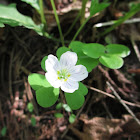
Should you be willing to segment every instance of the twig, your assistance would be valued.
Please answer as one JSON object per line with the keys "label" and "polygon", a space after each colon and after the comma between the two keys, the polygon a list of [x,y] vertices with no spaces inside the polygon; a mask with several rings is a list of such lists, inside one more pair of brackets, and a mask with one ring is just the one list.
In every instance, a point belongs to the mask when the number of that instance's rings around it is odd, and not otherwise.
{"label": "twig", "polygon": [[24,77],[24,84],[26,91],[27,96],[29,100],[33,105],[34,106],[34,110],[35,114],[37,114],[38,116],[38,111],[39,113],[36,102],[32,93],[30,86],[28,82],[27,83]]}
{"label": "twig", "polygon": [[136,122],[140,125],[140,121],[139,120],[135,115],[130,109],[124,102],[118,94],[114,89],[109,82],[106,82],[109,87],[112,91],[115,96],[118,100],[124,107],[128,112],[129,114],[130,112],[130,114]]}
{"label": "twig", "polygon": [[9,89],[10,97],[13,104],[13,99],[14,99],[13,95],[12,86],[12,63],[14,50],[12,50],[12,52],[10,54],[10,58],[9,71]]}
{"label": "twig", "polygon": [[15,38],[19,43],[18,44],[22,47],[23,47],[24,50],[27,55],[31,57],[31,55],[29,51],[27,49],[28,47],[24,41],[20,39],[18,35],[11,29],[12,30],[10,30]]}
{"label": "twig", "polygon": [[112,79],[107,71],[105,70],[99,65],[98,68],[104,75],[111,84],[121,93],[126,97],[129,98],[128,94],[125,92],[119,87],[117,85]]}
{"label": "twig", "polygon": [[31,74],[32,73],[23,66],[21,66],[21,70],[27,75]]}
{"label": "twig", "polygon": [[[90,95],[89,97],[89,93],[86,99],[86,100],[83,105],[78,112],[76,116],[77,119],[79,116],[86,104],[89,99]],[[67,128],[61,136],[61,139],[63,139],[66,134],[67,134],[69,130],[68,126]]]}
{"label": "twig", "polygon": [[[110,22],[105,22],[96,24],[92,27],[94,28],[94,27],[98,28],[102,27],[109,26],[113,25],[115,22],[116,21],[108,21]],[[127,20],[122,24],[128,24],[140,22],[140,18],[132,18],[134,19]]]}
{"label": "twig", "polygon": [[138,47],[133,39],[131,37],[131,42],[135,52],[137,57],[140,63],[140,53]]}
{"label": "twig", "polygon": [[2,125],[5,126],[4,119],[4,114],[3,114],[1,102],[0,103],[0,120]]}
{"label": "twig", "polygon": [[108,28],[98,36],[103,36],[110,32],[123,23],[128,19],[130,18],[140,11],[140,4],[137,4],[137,5],[130,9],[130,11],[128,12],[122,17],[115,22],[112,26]]}
{"label": "twig", "polygon": [[109,109],[105,102],[102,100],[102,103],[107,113],[112,120],[113,118],[113,117],[109,110]]}
{"label": "twig", "polygon": [[[115,99],[115,96],[112,95],[106,92],[100,90],[96,88],[85,85],[88,86],[86,87],[92,90],[105,95],[111,98]],[[122,100],[125,104],[136,107],[140,108],[140,105],[133,103],[123,100]]]}
{"label": "twig", "polygon": [[86,99],[86,100],[83,105],[78,112],[76,116],[76,118],[78,118],[85,106],[89,99],[90,95],[89,93]]}

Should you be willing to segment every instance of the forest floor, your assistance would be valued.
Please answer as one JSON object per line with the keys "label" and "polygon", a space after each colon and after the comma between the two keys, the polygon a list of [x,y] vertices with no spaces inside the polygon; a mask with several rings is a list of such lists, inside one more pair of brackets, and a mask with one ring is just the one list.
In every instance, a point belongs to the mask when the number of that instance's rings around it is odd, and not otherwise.
{"label": "forest floor", "polygon": [[[111,4],[107,9],[90,19],[76,40],[89,43],[94,42],[105,45],[110,42],[113,43],[126,45],[131,50],[131,54],[126,58],[124,60],[124,64],[122,68],[115,70],[106,68],[102,65],[97,66],[89,75],[89,77],[82,82],[88,87],[89,92],[85,97],[85,102],[81,109],[73,111],[77,118],[74,124],[70,124],[68,118],[70,114],[61,109],[59,112],[63,113],[64,117],[60,118],[56,118],[54,114],[59,111],[56,108],[57,103],[49,108],[43,108],[38,105],[36,101],[35,93],[31,88],[28,82],[28,74],[34,72],[44,74],[44,72],[41,68],[40,63],[43,57],[52,54],[56,55],[56,51],[58,47],[61,47],[61,43],[38,35],[33,31],[22,27],[11,27],[7,25],[5,28],[0,28],[0,132],[1,130],[0,140],[59,140],[76,140],[80,139],[85,140],[140,140],[140,126],[136,120],[136,119],[140,119],[140,22],[126,24],[122,24],[106,35],[97,38],[98,34],[104,31],[107,27],[95,28],[95,25],[117,19],[125,13],[129,11],[129,6],[130,2],[127,0],[123,0],[120,2],[118,1],[116,5]],[[66,32],[78,13],[81,2],[77,5],[69,1],[63,2],[60,1],[57,6],[63,33],[67,33]],[[46,2],[48,10],[45,11],[47,22],[49,26],[49,33],[52,34],[57,38],[59,38],[59,34],[53,13],[49,4]],[[17,6],[23,14],[31,16],[36,20],[37,20],[34,12],[29,5],[22,3],[18,3]],[[81,23],[78,21],[76,25],[65,38],[67,46]],[[130,19],[140,18],[140,13],[138,13]],[[33,109],[30,110],[29,103],[33,104]],[[115,92],[121,99],[116,98]],[[89,14],[88,5],[86,14]],[[140,2],[138,0],[134,1],[134,3]],[[132,112],[133,116],[129,114]]]}

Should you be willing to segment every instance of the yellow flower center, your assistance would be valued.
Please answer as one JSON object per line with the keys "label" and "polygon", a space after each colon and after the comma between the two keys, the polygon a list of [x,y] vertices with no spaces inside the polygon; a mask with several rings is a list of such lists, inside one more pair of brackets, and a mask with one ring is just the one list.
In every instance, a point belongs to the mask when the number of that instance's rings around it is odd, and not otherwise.
{"label": "yellow flower center", "polygon": [[58,79],[60,80],[64,80],[66,82],[71,75],[70,74],[67,70],[68,69],[63,69],[59,71],[57,71]]}

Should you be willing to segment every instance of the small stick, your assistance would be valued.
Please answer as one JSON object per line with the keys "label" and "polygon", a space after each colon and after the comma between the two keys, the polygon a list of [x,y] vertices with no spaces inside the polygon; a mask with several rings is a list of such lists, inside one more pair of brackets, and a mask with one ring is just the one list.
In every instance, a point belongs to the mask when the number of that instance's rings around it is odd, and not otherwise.
{"label": "small stick", "polygon": [[[86,100],[81,108],[76,115],[76,120],[78,118],[86,104],[89,99],[90,95],[89,97],[89,93],[86,99]],[[61,136],[61,139],[63,139],[66,134],[67,134],[69,130],[68,126],[67,128]]]}
{"label": "small stick", "polygon": [[[87,86],[86,84],[86,87],[92,90],[105,95],[111,98],[115,99],[115,96],[112,95],[106,92],[100,90],[93,87]],[[122,100],[125,104],[136,107],[140,108],[140,105],[133,103],[123,100]]]}
{"label": "small stick", "polygon": [[10,58],[9,71],[9,89],[10,97],[13,104],[14,101],[13,93],[12,86],[12,63],[14,51],[13,49],[12,52],[10,54]]}
{"label": "small stick", "polygon": [[109,82],[106,82],[109,87],[112,91],[115,96],[118,100],[124,107],[128,112],[129,114],[130,112],[130,114],[133,118],[138,124],[139,125],[140,125],[140,121],[139,120],[135,115],[130,109],[122,100],[121,98],[111,85]]}
{"label": "small stick", "polygon": [[137,57],[140,63],[140,53],[138,47],[133,39],[131,37],[131,42],[135,52]]}
{"label": "small stick", "polygon": [[[97,27],[97,28],[101,27],[115,25],[113,24],[117,21],[110,21],[108,22],[98,23],[93,26],[93,27]],[[130,19],[123,22],[123,24],[128,24],[140,22],[140,18],[132,18],[134,19]]]}

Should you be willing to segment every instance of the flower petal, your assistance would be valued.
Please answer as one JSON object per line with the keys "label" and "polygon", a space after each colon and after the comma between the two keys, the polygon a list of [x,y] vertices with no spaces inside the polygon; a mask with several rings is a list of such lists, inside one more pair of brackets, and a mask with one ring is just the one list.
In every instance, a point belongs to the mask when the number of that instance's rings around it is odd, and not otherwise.
{"label": "flower petal", "polygon": [[54,72],[46,72],[45,75],[46,78],[51,85],[55,88],[59,88],[61,86],[61,82],[58,78],[57,74]]}
{"label": "flower petal", "polygon": [[74,81],[81,81],[88,77],[88,72],[85,66],[81,65],[76,65],[78,66],[71,67],[69,70],[69,71],[71,75],[69,78],[70,79]]}
{"label": "flower petal", "polygon": [[56,56],[52,55],[48,55],[48,58],[45,62],[45,67],[47,71],[54,71],[55,69],[55,71],[59,69],[60,65],[58,60]]}
{"label": "flower petal", "polygon": [[67,52],[61,55],[60,59],[60,63],[62,67],[71,66],[72,66],[76,65],[77,61],[78,57],[77,59],[77,54],[74,52],[67,51]]}
{"label": "flower petal", "polygon": [[79,83],[75,81],[69,80],[69,79],[61,85],[61,89],[65,92],[72,93],[79,88]]}

